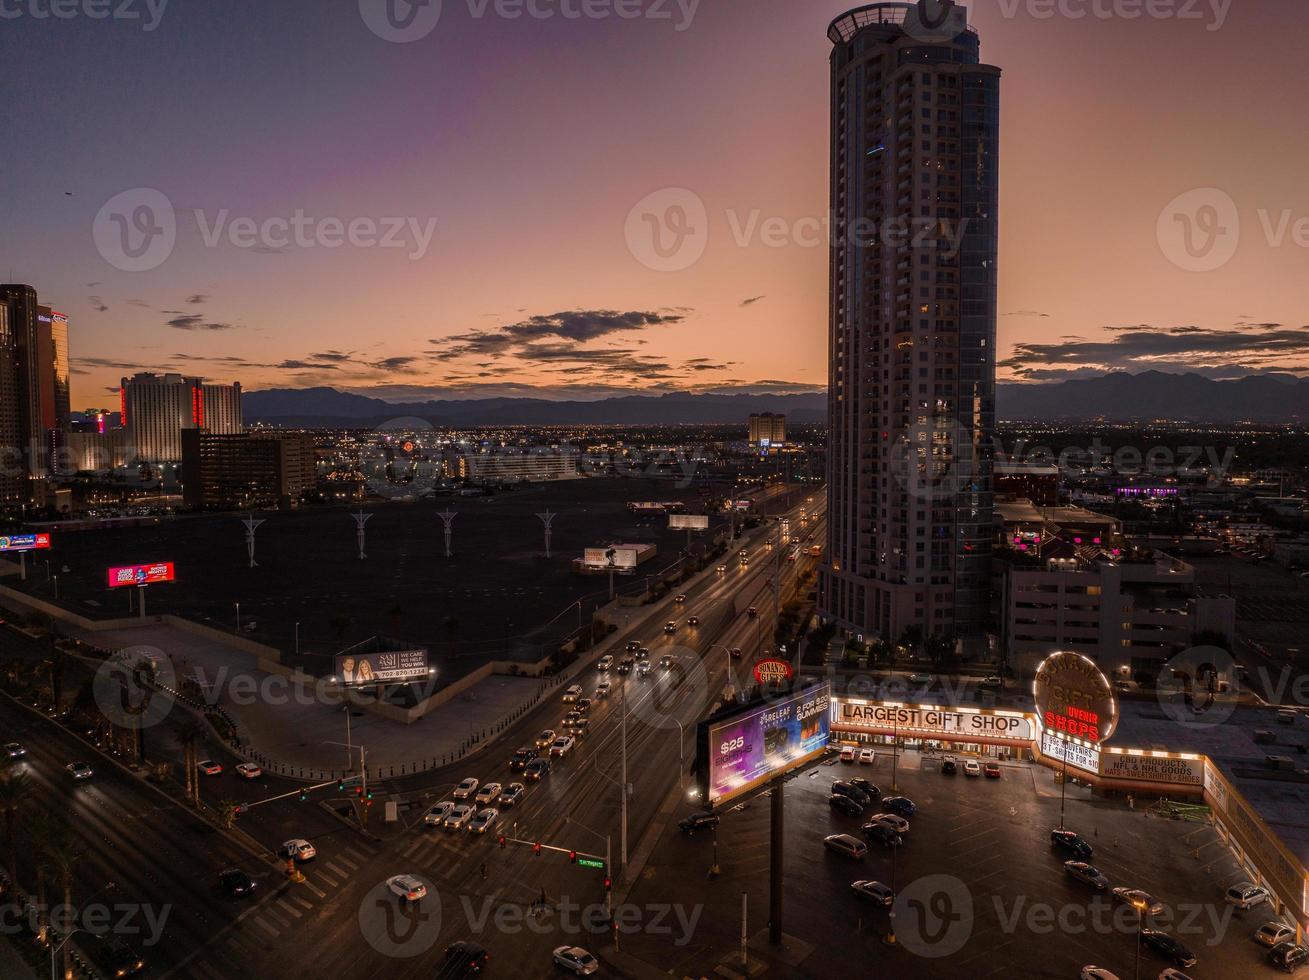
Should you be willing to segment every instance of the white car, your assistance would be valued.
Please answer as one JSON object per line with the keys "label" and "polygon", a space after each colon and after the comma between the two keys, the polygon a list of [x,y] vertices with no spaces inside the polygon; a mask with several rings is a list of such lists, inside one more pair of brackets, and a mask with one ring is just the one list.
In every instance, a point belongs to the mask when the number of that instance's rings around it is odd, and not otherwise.
{"label": "white car", "polygon": [[485,834],[498,823],[500,815],[498,809],[488,807],[479,811],[468,824],[469,833],[480,834]]}
{"label": "white car", "polygon": [[222,764],[216,761],[207,759],[197,762],[197,768],[200,773],[206,776],[216,776],[222,774],[223,770]]}
{"label": "white car", "polygon": [[536,749],[543,749],[548,748],[555,738],[556,734],[554,730],[547,729],[539,733],[534,742]]}
{"label": "white car", "polygon": [[492,782],[482,785],[475,795],[475,802],[482,805],[489,804],[495,801],[502,789],[502,785],[497,782]]}
{"label": "white car", "polygon": [[452,795],[454,799],[459,800],[471,798],[475,794],[480,783],[478,779],[470,777],[460,782],[453,792]]}
{"label": "white car", "polygon": [[858,761],[862,764],[873,764],[875,760],[875,753],[873,749],[869,748],[860,749]]}
{"label": "white car", "polygon": [[390,892],[398,896],[402,902],[417,902],[427,895],[427,889],[425,883],[420,879],[411,875],[397,875],[387,879],[386,884]]}
{"label": "white car", "polygon": [[562,757],[572,750],[575,744],[575,738],[568,736],[560,736],[554,740],[550,747],[549,753],[551,757]]}
{"label": "white car", "polygon": [[1253,935],[1254,940],[1262,945],[1270,948],[1284,942],[1294,942],[1296,935],[1296,929],[1281,921],[1269,921],[1260,927]]}
{"label": "white car", "polygon": [[1087,965],[1082,968],[1080,972],[1080,980],[1119,980],[1118,976],[1107,969],[1092,965]]}
{"label": "white car", "polygon": [[851,762],[855,761],[856,755],[856,750],[850,746],[844,746],[840,749],[839,758],[841,762]]}
{"label": "white car", "polygon": [[1270,897],[1269,892],[1261,886],[1246,881],[1230,887],[1226,890],[1225,897],[1227,902],[1242,910],[1247,910],[1268,901]]}
{"label": "white car", "polygon": [[574,684],[566,689],[562,697],[563,703],[568,703],[576,701],[582,695],[582,688],[578,685]]}
{"label": "white car", "polygon": [[857,894],[870,899],[888,908],[894,903],[894,892],[888,885],[874,880],[858,880],[852,883],[851,887]]}
{"label": "white car", "polygon": [[577,975],[588,975],[596,973],[599,968],[599,963],[594,956],[584,949],[579,947],[560,946],[554,949],[552,955],[553,961],[556,965]]}
{"label": "white car", "polygon": [[964,775],[971,777],[980,777],[982,772],[980,764],[976,761],[971,759],[964,762]]}
{"label": "white car", "polygon": [[468,804],[461,804],[454,807],[445,818],[443,827],[448,830],[460,830],[467,826],[472,819],[476,812],[476,807]]}
{"label": "white car", "polygon": [[883,812],[876,814],[871,817],[869,822],[882,824],[889,827],[897,834],[903,835],[908,833],[910,826],[907,820],[897,815]]}
{"label": "white car", "polygon": [[309,861],[316,857],[316,848],[309,842],[303,839],[293,839],[283,843],[278,854],[285,858],[291,858],[299,862]]}
{"label": "white car", "polygon": [[252,780],[262,776],[262,771],[261,767],[253,763],[248,762],[239,764],[235,767],[235,771],[240,777],[248,780]]}
{"label": "white car", "polygon": [[608,680],[604,680],[599,683],[596,688],[595,693],[595,698],[606,698],[609,694],[612,686]]}
{"label": "white car", "polygon": [[608,671],[612,668],[614,660],[613,655],[605,655],[598,660],[596,665],[598,670],[603,672]]}
{"label": "white car", "polygon": [[443,801],[433,805],[424,815],[424,823],[429,826],[441,826],[446,818],[457,805],[451,801]]}

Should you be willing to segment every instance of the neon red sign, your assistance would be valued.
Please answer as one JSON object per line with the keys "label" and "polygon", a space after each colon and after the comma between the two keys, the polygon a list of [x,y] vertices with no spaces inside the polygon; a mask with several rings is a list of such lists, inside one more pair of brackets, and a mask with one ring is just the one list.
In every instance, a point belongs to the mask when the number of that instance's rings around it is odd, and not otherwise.
{"label": "neon red sign", "polygon": [[786,682],[791,680],[793,676],[793,668],[789,662],[781,659],[770,658],[761,660],[754,666],[754,676],[757,683],[762,684],[770,684]]}

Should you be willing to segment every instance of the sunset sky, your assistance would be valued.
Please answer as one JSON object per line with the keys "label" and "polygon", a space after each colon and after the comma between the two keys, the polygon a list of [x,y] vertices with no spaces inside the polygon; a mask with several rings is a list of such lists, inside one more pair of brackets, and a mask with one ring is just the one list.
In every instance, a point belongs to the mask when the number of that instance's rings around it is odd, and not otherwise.
{"label": "sunset sky", "polygon": [[[33,18],[47,0],[22,0],[22,16],[0,21],[6,120],[0,268],[71,318],[75,408],[104,404],[124,372],[174,369],[256,387],[330,385],[392,397],[460,397],[512,393],[581,398],[640,389],[812,390],[826,384],[826,239],[811,232],[828,204],[828,22],[850,4],[791,0],[721,0],[660,4],[668,18],[565,18],[580,0],[539,0],[553,18],[505,18],[479,0],[446,0],[434,30],[411,43],[390,43],[368,27],[365,0],[171,0],[151,31],[146,0],[133,0],[142,21]],[[1069,17],[1027,0],[976,0],[971,5],[985,60],[1002,68],[1000,376],[1037,380],[1109,369],[1196,369],[1218,376],[1309,367],[1309,232],[1309,200],[1307,120],[1309,5],[1285,0],[1180,0],[1170,8],[1197,18],[1097,17],[1094,12],[1142,9],[1128,0],[1060,0]],[[127,272],[105,258],[103,206],[137,187],[155,190],[174,210],[176,244],[156,268]],[[702,257],[672,272],[630,242],[634,207],[666,187],[658,205],[702,202],[708,222]],[[316,219],[404,219],[399,248],[249,240],[230,232],[234,219],[291,219],[298,212]],[[1218,253],[1189,254],[1177,244],[1170,202],[1203,187],[1181,204],[1200,230],[1221,227]]]}

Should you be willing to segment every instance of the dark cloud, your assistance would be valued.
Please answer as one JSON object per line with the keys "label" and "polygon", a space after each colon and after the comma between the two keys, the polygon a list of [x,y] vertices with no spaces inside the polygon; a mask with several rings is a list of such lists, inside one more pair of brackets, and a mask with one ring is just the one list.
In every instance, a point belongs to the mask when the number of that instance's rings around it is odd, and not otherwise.
{"label": "dark cloud", "polygon": [[311,360],[334,363],[348,362],[351,359],[352,355],[348,353],[335,350],[322,351],[308,355]]}
{"label": "dark cloud", "polygon": [[208,294],[198,294],[191,294],[187,299],[186,302],[191,305],[201,305],[207,302],[210,297]]}
{"label": "dark cloud", "polygon": [[105,304],[100,296],[96,295],[90,295],[87,300],[91,303],[93,309],[97,312],[105,312],[109,310],[109,307]]}
{"label": "dark cloud", "polygon": [[616,334],[683,322],[687,316],[681,311],[670,312],[589,310],[563,312],[535,316],[502,326],[495,330],[477,330],[442,338],[433,339],[431,343],[441,349],[432,355],[439,360],[447,361],[466,356],[491,357],[496,358],[518,353],[527,346],[545,341],[563,341],[582,344]]}
{"label": "dark cloud", "polygon": [[162,312],[172,318],[165,322],[170,328],[189,331],[222,331],[235,329],[232,324],[212,321],[207,321],[198,314],[187,314],[181,311],[166,310]]}
{"label": "dark cloud", "polygon": [[340,369],[336,364],[323,364],[300,360],[286,360],[275,366],[279,369],[288,370],[324,370],[339,371]]}
{"label": "dark cloud", "polygon": [[739,305],[742,307],[747,307],[755,304],[766,298],[765,294],[757,296],[751,297],[742,300]]}
{"label": "dark cloud", "polygon": [[1000,315],[1006,317],[1014,316],[1025,317],[1048,318],[1049,314],[1043,312],[1027,310],[1018,310],[1004,313]]}

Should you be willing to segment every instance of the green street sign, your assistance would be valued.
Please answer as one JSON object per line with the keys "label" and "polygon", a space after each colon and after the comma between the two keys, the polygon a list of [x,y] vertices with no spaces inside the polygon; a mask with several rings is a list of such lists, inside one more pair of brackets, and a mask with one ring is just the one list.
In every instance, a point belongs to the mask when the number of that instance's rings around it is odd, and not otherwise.
{"label": "green street sign", "polygon": [[576,862],[579,866],[603,870],[605,867],[605,862],[601,860],[584,857],[579,857]]}

